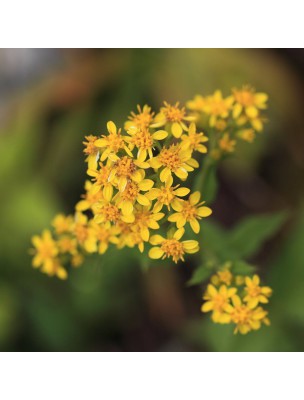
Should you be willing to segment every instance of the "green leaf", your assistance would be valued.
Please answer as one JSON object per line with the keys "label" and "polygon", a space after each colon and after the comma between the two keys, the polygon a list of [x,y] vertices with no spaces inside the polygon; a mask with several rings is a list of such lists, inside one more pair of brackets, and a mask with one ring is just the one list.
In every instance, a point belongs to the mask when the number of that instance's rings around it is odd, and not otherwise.
{"label": "green leaf", "polygon": [[200,284],[209,278],[213,271],[205,266],[204,264],[196,269],[195,270],[192,275],[191,279],[187,282],[187,286],[191,286]]}
{"label": "green leaf", "polygon": [[252,265],[242,260],[239,260],[234,262],[233,261],[232,270],[235,275],[239,274],[242,275],[247,275],[254,274],[252,273],[256,270],[255,266]]}
{"label": "green leaf", "polygon": [[259,250],[259,249],[264,242],[270,238],[279,230],[286,220],[289,212],[283,211],[275,214],[271,214],[252,216],[242,221],[231,231],[227,237],[228,245],[232,247],[239,258],[243,258],[249,257]]}

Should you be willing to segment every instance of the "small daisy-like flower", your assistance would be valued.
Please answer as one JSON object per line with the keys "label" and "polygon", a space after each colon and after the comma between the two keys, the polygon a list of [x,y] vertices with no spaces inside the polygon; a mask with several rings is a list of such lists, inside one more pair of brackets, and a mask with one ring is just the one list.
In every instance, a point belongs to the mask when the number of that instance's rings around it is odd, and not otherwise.
{"label": "small daisy-like flower", "polygon": [[60,214],[56,215],[52,222],[52,225],[55,229],[56,234],[60,235],[61,234],[65,233],[70,232],[73,221],[73,217],[69,215],[70,216],[66,216],[63,214]]}
{"label": "small daisy-like flower", "polygon": [[190,110],[192,111],[196,111],[200,112],[204,111],[204,109],[206,105],[206,100],[203,96],[199,95],[196,95],[193,100],[191,100],[186,103],[186,107]]}
{"label": "small daisy-like flower", "polygon": [[248,118],[252,119],[257,118],[259,114],[259,110],[267,109],[267,105],[266,103],[268,99],[268,95],[264,93],[256,93],[254,88],[250,87],[249,85],[245,85],[242,89],[235,89],[237,88],[232,89],[233,96],[236,103],[233,107],[233,116],[235,119],[239,117],[243,111]]}
{"label": "small daisy-like flower", "polygon": [[137,109],[138,113],[136,113],[132,111],[129,117],[128,116],[129,121],[126,122],[124,127],[127,131],[130,127],[136,127],[140,129],[145,129],[149,127],[153,120],[155,113],[151,111],[151,107],[147,105],[144,105],[142,109],[140,105],[137,105]]}
{"label": "small daisy-like flower", "polygon": [[114,197],[114,201],[122,211],[123,215],[129,215],[133,213],[134,207],[133,205],[137,202],[141,205],[146,206],[150,206],[151,204],[149,197],[145,194],[140,192],[147,192],[153,187],[154,183],[151,179],[144,179],[139,182],[129,181],[128,182],[123,192],[118,192]]}
{"label": "small daisy-like flower", "polygon": [[72,231],[76,238],[79,244],[89,253],[96,252],[97,248],[96,240],[97,241],[95,233],[91,226],[92,220],[88,221],[88,217],[80,212],[76,212],[75,217],[75,221],[73,225]]}
{"label": "small daisy-like flower", "polygon": [[107,197],[107,193],[112,191],[112,183],[109,182],[109,178],[111,171],[112,170],[110,165],[111,165],[110,161],[108,160],[105,166],[102,162],[99,162],[99,169],[89,169],[88,168],[87,173],[91,178],[92,176],[93,185],[91,189],[90,190],[91,194],[93,194],[97,193],[102,190],[103,192],[104,197]]}
{"label": "small daisy-like flower", "polygon": [[100,191],[96,192],[96,189],[92,182],[86,180],[85,185],[86,194],[85,194],[80,197],[84,198],[78,202],[75,207],[76,211],[85,211],[90,209],[94,212],[96,205],[97,202],[102,199],[103,195],[104,194]]}
{"label": "small daisy-like flower", "polygon": [[51,234],[50,230],[44,230],[41,236],[36,235],[32,238],[32,242],[35,248],[34,251],[34,257],[32,263],[33,267],[37,268],[42,267],[45,271],[51,268],[54,260],[58,254],[58,247]]}
{"label": "small daisy-like flower", "polygon": [[150,166],[155,169],[163,168],[160,174],[160,181],[165,182],[169,176],[173,173],[182,180],[186,180],[188,176],[188,172],[192,171],[199,166],[198,162],[195,159],[191,158],[192,153],[191,150],[182,150],[179,144],[172,144],[169,148],[163,147],[159,155],[155,157],[150,160]]}
{"label": "small daisy-like flower", "polygon": [[130,136],[125,138],[125,142],[129,143],[129,147],[131,151],[136,147],[138,149],[137,154],[137,158],[142,161],[145,161],[148,154],[151,159],[153,156],[153,151],[155,140],[163,140],[168,136],[168,132],[164,130],[159,130],[153,133],[150,132],[147,128],[143,128],[131,127],[127,131]]}
{"label": "small daisy-like flower", "polygon": [[236,140],[231,139],[228,133],[225,133],[219,141],[219,147],[223,152],[230,153],[235,151],[236,141]]}
{"label": "small daisy-like flower", "polygon": [[119,158],[112,164],[110,173],[108,179],[108,181],[118,187],[119,191],[123,192],[125,189],[129,180],[139,183],[141,181],[142,181],[145,175],[145,172],[143,168],[149,168],[150,166],[149,164],[138,160],[134,160],[134,159],[127,156],[122,156],[124,157]]}
{"label": "small daisy-like flower", "polygon": [[64,235],[60,237],[57,242],[58,248],[60,253],[69,253],[72,255],[76,254],[77,252],[77,241],[76,239],[72,237],[67,235]]}
{"label": "small daisy-like flower", "polygon": [[205,133],[196,133],[196,127],[195,123],[191,123],[189,127],[188,134],[185,134],[181,136],[181,148],[185,150],[185,149],[189,149],[192,151],[198,151],[201,153],[206,153],[207,151],[207,147],[201,143],[206,143],[209,139],[203,134]]}
{"label": "small daisy-like flower", "polygon": [[67,279],[68,275],[67,272],[63,266],[62,266],[60,261],[58,260],[60,259],[55,258],[54,260],[53,258],[49,264],[44,264],[41,269],[41,271],[49,276],[56,276],[60,279],[64,280]]}
{"label": "small daisy-like flower", "polygon": [[116,155],[120,150],[124,150],[132,158],[132,154],[126,145],[124,137],[121,134],[121,129],[117,130],[116,125],[111,121],[107,122],[107,127],[109,134],[107,135],[102,135],[102,138],[96,140],[94,143],[95,146],[102,149],[100,159],[102,162],[108,158],[112,158],[112,155]]}
{"label": "small daisy-like flower", "polygon": [[249,128],[250,129],[244,129],[237,132],[237,136],[241,139],[249,143],[252,143],[254,141],[255,137],[255,131],[253,129]]}
{"label": "small daisy-like flower", "polygon": [[165,238],[160,235],[153,235],[150,240],[150,243],[154,246],[158,247],[152,247],[149,252],[149,257],[153,259],[164,259],[170,257],[176,263],[180,260],[184,261],[184,254],[187,253],[191,254],[195,253],[199,251],[199,243],[194,240],[190,240],[180,241],[184,233],[184,228],[178,230],[171,236]]}
{"label": "small daisy-like flower", "polygon": [[97,140],[97,136],[89,135],[90,136],[85,136],[86,141],[83,142],[83,143],[85,147],[83,151],[87,156],[88,157],[84,160],[88,163],[88,168],[95,169],[97,166],[98,159],[100,154],[100,150],[95,144]]}
{"label": "small daisy-like flower", "polygon": [[172,134],[175,138],[180,138],[183,132],[188,130],[187,125],[184,123],[187,122],[193,121],[197,118],[194,116],[187,116],[186,111],[184,107],[180,108],[178,101],[175,105],[171,105],[164,101],[164,107],[160,108],[160,113],[156,116],[153,123],[150,127],[160,127],[168,124],[170,130]]}
{"label": "small daisy-like flower", "polygon": [[149,228],[154,230],[160,228],[158,221],[160,221],[164,217],[164,213],[155,212],[151,210],[151,206],[141,206],[137,205],[134,211],[134,215],[135,219],[132,225],[132,230],[135,232],[139,232],[142,238],[145,242],[149,241],[150,235]]}
{"label": "small daisy-like flower", "polygon": [[224,284],[228,286],[230,286],[233,280],[233,275],[229,269],[227,268],[224,269],[219,271],[217,271],[217,273],[210,278],[211,283],[216,286],[221,285],[219,284]]}
{"label": "small daisy-like flower", "polygon": [[261,307],[256,308],[251,304],[244,304],[238,295],[232,295],[232,305],[228,311],[232,322],[236,323],[236,327],[234,331],[235,334],[239,332],[242,334],[246,334],[252,330],[257,330],[261,328],[262,322],[269,326],[269,320],[267,317],[268,312]]}
{"label": "small daisy-like flower", "polygon": [[266,286],[262,287],[260,285],[260,279],[258,275],[254,275],[252,279],[250,277],[246,277],[245,280],[245,284],[246,284],[245,288],[246,296],[244,297],[244,301],[248,303],[249,308],[254,308],[260,303],[266,304],[269,300],[268,299],[271,295],[272,294],[272,290],[271,288]]}
{"label": "small daisy-like flower", "polygon": [[92,224],[92,228],[94,229],[97,241],[97,246],[99,254],[104,254],[108,248],[110,243],[118,244],[118,239],[116,235],[120,232],[119,228],[116,226],[111,226],[110,222],[105,222],[107,223],[101,224],[103,225],[94,223]]}
{"label": "small daisy-like flower", "polygon": [[221,285],[219,289],[215,288],[212,284],[209,284],[203,298],[206,302],[202,305],[201,310],[203,312],[208,312],[212,311],[212,319],[215,323],[219,323],[223,324],[230,323],[231,319],[230,313],[234,310],[230,302],[231,298],[236,294],[237,290],[236,288],[229,288],[225,285]]}
{"label": "small daisy-like flower", "polygon": [[170,175],[167,179],[164,185],[158,188],[152,188],[146,196],[151,200],[157,200],[153,208],[153,212],[158,212],[162,210],[163,206],[166,206],[169,211],[172,206],[180,200],[177,198],[186,196],[190,192],[190,188],[182,187],[181,188],[179,184],[172,187],[173,181],[173,177]]}
{"label": "small daisy-like flower", "polygon": [[168,217],[168,221],[176,223],[177,228],[183,228],[188,221],[192,229],[197,235],[200,230],[200,226],[198,220],[211,215],[212,211],[209,207],[203,206],[204,202],[200,202],[200,192],[196,191],[190,195],[189,200],[183,201],[179,201],[173,204],[172,203],[172,208],[177,212],[173,214]]}
{"label": "small daisy-like flower", "polygon": [[223,98],[221,90],[216,90],[214,94],[206,98],[206,103],[204,107],[204,112],[210,116],[209,125],[214,128],[218,119],[223,119],[227,118],[232,107],[234,100],[233,95],[226,98]]}

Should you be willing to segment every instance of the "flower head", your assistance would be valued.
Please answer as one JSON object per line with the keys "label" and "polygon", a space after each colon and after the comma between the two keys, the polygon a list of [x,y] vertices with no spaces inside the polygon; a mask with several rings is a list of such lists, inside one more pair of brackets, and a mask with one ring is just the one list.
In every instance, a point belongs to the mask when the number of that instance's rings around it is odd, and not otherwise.
{"label": "flower head", "polygon": [[229,313],[233,310],[230,302],[231,297],[236,294],[237,290],[236,288],[229,288],[225,285],[221,285],[219,289],[211,284],[209,284],[203,298],[206,302],[202,305],[201,312],[207,312],[212,311],[212,320],[217,323],[229,323],[231,319]]}
{"label": "flower head", "polygon": [[273,290],[269,287],[265,286],[261,287],[260,284],[260,279],[258,275],[254,275],[252,278],[248,277],[245,278],[245,288],[246,296],[244,297],[244,301],[247,302],[249,307],[255,307],[260,303],[264,303],[262,304],[268,303],[268,299],[271,295]]}

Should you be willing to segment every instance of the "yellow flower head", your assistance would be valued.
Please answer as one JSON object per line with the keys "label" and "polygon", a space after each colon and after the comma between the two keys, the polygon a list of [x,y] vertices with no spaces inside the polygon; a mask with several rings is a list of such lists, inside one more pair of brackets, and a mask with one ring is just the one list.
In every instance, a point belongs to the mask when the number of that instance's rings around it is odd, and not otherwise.
{"label": "yellow flower head", "polygon": [[171,206],[175,205],[176,207],[180,196],[183,197],[190,193],[190,189],[185,187],[180,187],[179,183],[178,185],[172,186],[173,182],[173,178],[171,174],[167,179],[164,185],[157,188],[153,188],[148,192],[147,197],[151,200],[157,200],[153,208],[153,212],[158,212],[162,210],[163,206],[166,206],[168,210],[171,210]]}
{"label": "yellow flower head", "polygon": [[238,295],[233,295],[232,300],[233,307],[229,310],[231,321],[235,323],[236,327],[234,333],[240,332],[242,334],[246,334],[252,330],[256,330],[260,329],[262,322],[269,323],[269,320],[266,318],[268,313],[260,307],[256,308],[251,304],[244,304]]}
{"label": "yellow flower head", "polygon": [[206,98],[206,103],[204,107],[204,112],[210,116],[209,123],[211,127],[214,127],[218,119],[218,118],[223,119],[227,118],[232,107],[234,100],[233,96],[228,96],[227,98],[223,98],[222,92],[218,89],[214,94]]}
{"label": "yellow flower head", "polygon": [[63,214],[60,214],[56,215],[52,222],[52,226],[55,228],[55,232],[58,234],[66,233],[70,231],[73,221],[73,217],[71,216],[66,216]]}
{"label": "yellow flower head", "polygon": [[173,214],[168,217],[168,221],[176,223],[177,228],[181,228],[185,226],[188,221],[192,229],[197,235],[200,230],[200,226],[198,221],[202,218],[207,217],[211,215],[212,211],[209,207],[203,206],[204,202],[200,202],[200,192],[196,191],[190,195],[189,200],[181,200],[172,204],[172,208],[177,212]]}
{"label": "yellow flower head", "polygon": [[176,138],[180,138],[183,132],[188,130],[187,126],[184,122],[194,121],[196,118],[193,116],[187,116],[186,111],[184,107],[179,107],[179,101],[175,105],[171,105],[164,101],[164,107],[160,108],[160,113],[155,117],[152,127],[160,127],[168,124],[171,134]]}
{"label": "yellow flower head", "polygon": [[179,144],[172,144],[169,148],[163,147],[159,155],[155,157],[150,160],[150,164],[152,168],[157,169],[164,167],[160,174],[160,181],[165,182],[169,176],[173,173],[182,180],[186,180],[188,176],[188,172],[192,171],[199,166],[198,162],[195,159],[191,158],[192,153],[191,150],[182,150]]}
{"label": "yellow flower head", "polygon": [[152,210],[150,206],[141,206],[137,205],[134,214],[134,221],[132,224],[132,230],[140,233],[141,238],[145,241],[149,241],[150,235],[149,229],[156,230],[160,228],[158,221],[159,221],[164,217],[165,213],[156,213]]}
{"label": "yellow flower head", "polygon": [[213,285],[217,286],[221,284],[226,284],[224,285],[230,286],[232,283],[233,279],[233,275],[229,269],[228,268],[224,268],[224,269],[219,271],[214,275],[211,277],[211,281]]}
{"label": "yellow flower head", "polygon": [[254,141],[255,137],[255,131],[253,129],[249,128],[250,129],[245,129],[238,131],[237,136],[238,134],[238,137],[245,141],[249,143],[252,143]]}
{"label": "yellow flower head", "polygon": [[164,139],[168,136],[168,132],[164,130],[159,130],[153,133],[150,132],[148,128],[144,128],[130,127],[127,132],[131,136],[125,138],[125,142],[129,143],[129,147],[131,151],[136,147],[138,149],[137,154],[137,158],[141,161],[145,161],[148,154],[151,159],[153,156],[153,150],[155,146],[155,141]]}
{"label": "yellow flower head", "polygon": [[111,121],[107,122],[108,135],[102,135],[102,138],[95,141],[94,144],[97,147],[103,149],[101,152],[100,160],[103,161],[110,157],[114,154],[114,155],[121,150],[125,150],[128,155],[132,158],[132,154],[127,147],[125,142],[125,138],[121,134],[121,129],[117,130],[116,125]]}
{"label": "yellow flower head", "polygon": [[254,89],[247,85],[240,89],[236,89],[235,87],[232,91],[234,99],[236,103],[233,107],[233,117],[238,118],[243,111],[248,118],[253,119],[258,117],[260,109],[266,109],[267,107],[266,103],[268,99],[268,95],[264,93],[256,93]]}
{"label": "yellow flower head", "polygon": [[184,229],[182,228],[174,233],[172,237],[165,238],[160,235],[155,235],[151,237],[150,242],[152,245],[156,245],[158,247],[152,247],[149,252],[149,257],[153,259],[157,259],[161,258],[164,259],[170,257],[176,263],[180,260],[184,261],[184,253],[195,253],[199,251],[199,243],[194,240],[190,240],[180,241],[184,233]]}
{"label": "yellow flower head", "polygon": [[228,133],[225,133],[221,139],[219,141],[219,146],[222,151],[228,153],[235,152],[236,140],[231,139]]}
{"label": "yellow flower head", "polygon": [[33,267],[37,268],[42,266],[45,271],[52,267],[54,260],[58,254],[58,249],[57,245],[52,236],[50,230],[44,230],[41,236],[36,235],[32,238],[32,242],[35,248],[34,250]]}
{"label": "yellow flower head", "polygon": [[83,143],[85,147],[83,151],[87,156],[88,157],[84,160],[88,163],[88,168],[92,168],[93,169],[97,167],[97,164],[99,156],[99,148],[95,146],[96,140],[99,139],[95,136],[91,135],[87,136],[84,137],[88,141],[84,141]]}
{"label": "yellow flower head", "polygon": [[138,113],[136,114],[133,110],[128,118],[130,120],[125,123],[125,129],[127,130],[131,127],[135,127],[144,130],[149,127],[152,122],[155,113],[151,111],[151,107],[147,106],[149,105],[144,105],[142,109],[140,105],[137,105],[137,109]]}
{"label": "yellow flower head", "polygon": [[76,238],[80,246],[82,246],[87,253],[92,253],[97,250],[97,246],[96,241],[97,241],[95,233],[92,227],[92,220],[88,221],[88,217],[80,212],[76,212],[75,216],[75,220],[73,226],[72,231]]}
{"label": "yellow flower head", "polygon": [[203,298],[206,302],[202,305],[201,310],[203,312],[208,312],[212,311],[212,320],[217,323],[221,323],[225,324],[231,321],[230,313],[233,309],[229,300],[236,294],[237,290],[236,288],[229,288],[225,285],[221,285],[219,289],[215,288],[212,284],[209,284]]}
{"label": "yellow flower head", "polygon": [[100,191],[96,192],[96,186],[91,182],[86,180],[85,185],[86,194],[82,195],[83,200],[81,200],[77,203],[75,207],[76,211],[85,211],[91,209],[95,214],[96,207],[96,203],[102,199],[103,195],[104,194]]}
{"label": "yellow flower head", "polygon": [[193,100],[188,101],[186,104],[186,105],[189,110],[196,111],[204,111],[204,109],[206,105],[206,100],[203,96],[199,95],[196,95]]}
{"label": "yellow flower head", "polygon": [[189,149],[192,151],[198,151],[201,153],[206,153],[207,151],[207,147],[201,143],[206,143],[209,139],[203,134],[205,133],[196,133],[196,127],[195,123],[191,123],[189,127],[188,134],[185,134],[181,136],[181,148],[185,150]]}
{"label": "yellow flower head", "polygon": [[246,286],[245,287],[246,296],[244,297],[244,301],[247,302],[249,307],[252,308],[256,307],[259,303],[264,303],[262,304],[268,303],[268,299],[271,295],[273,290],[269,287],[265,286],[263,287],[259,286],[260,284],[260,278],[257,276],[259,275],[255,275],[251,278],[247,277],[245,278],[245,282]]}

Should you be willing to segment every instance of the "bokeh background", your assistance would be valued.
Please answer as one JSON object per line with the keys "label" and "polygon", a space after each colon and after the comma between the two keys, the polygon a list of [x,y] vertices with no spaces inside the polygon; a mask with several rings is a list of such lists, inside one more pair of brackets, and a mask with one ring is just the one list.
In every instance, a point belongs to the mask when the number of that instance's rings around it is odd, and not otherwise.
{"label": "bokeh background", "polygon": [[[84,50],[2,49],[0,53],[0,350],[5,351],[304,351],[304,214],[303,203],[304,185],[303,50],[272,49],[124,49]],[[228,230],[243,218],[249,215],[287,210],[289,217],[280,231],[264,244],[261,250],[250,261],[257,264],[265,282],[275,290],[269,309],[272,326],[242,337],[232,335],[232,327],[214,325],[200,311],[202,287],[185,285],[193,271],[191,263],[163,268],[160,262],[143,272],[131,250],[111,251],[100,258],[88,260],[84,267],[71,271],[68,281],[64,282],[46,276],[31,267],[31,257],[28,252],[32,235],[49,226],[54,215],[59,212],[71,213],[82,192],[86,176],[82,145],[83,135],[104,133],[106,121],[111,119],[121,124],[138,103],[159,107],[163,100],[184,102],[199,93],[208,94],[219,88],[228,94],[231,87],[249,83],[270,95],[267,129],[253,144],[240,147],[234,157],[222,163],[218,173],[220,189],[213,207],[213,218]]]}

